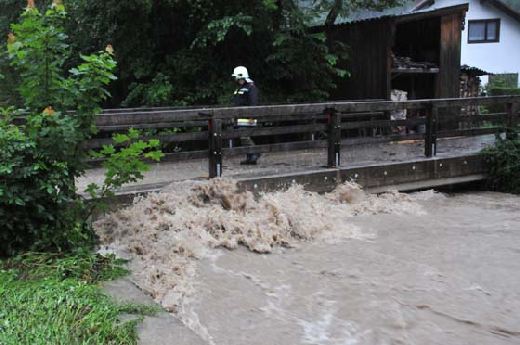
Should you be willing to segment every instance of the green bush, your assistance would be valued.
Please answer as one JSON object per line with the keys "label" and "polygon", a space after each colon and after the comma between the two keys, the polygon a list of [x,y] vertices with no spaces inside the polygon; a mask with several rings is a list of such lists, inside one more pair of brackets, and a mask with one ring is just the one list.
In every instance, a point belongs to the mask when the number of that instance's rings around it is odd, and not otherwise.
{"label": "green bush", "polygon": [[494,147],[488,148],[483,151],[484,155],[488,158],[489,164],[489,181],[492,189],[504,192],[520,194],[520,136],[516,133],[511,133],[509,139],[504,139],[498,138],[498,142]]}
{"label": "green bush", "polygon": [[490,96],[513,95],[520,95],[520,88],[516,88],[498,87],[492,87],[494,88],[489,88],[488,91]]}
{"label": "green bush", "polygon": [[3,110],[0,119],[0,203],[0,255],[10,255],[20,250],[31,248],[41,250],[67,250],[92,241],[92,235],[82,217],[84,205],[76,193],[75,181],[84,171],[85,154],[79,145],[94,132],[94,118],[100,109],[99,104],[109,96],[105,88],[115,77],[112,73],[116,65],[110,51],[81,56],[81,63],[67,72],[64,67],[68,57],[68,46],[62,25],[66,15],[64,6],[56,2],[44,12],[29,6],[22,14],[18,23],[12,25],[7,44],[7,54],[11,74],[17,76],[18,84],[12,85],[22,101],[24,120],[22,125],[14,124],[14,115],[20,115],[11,108]]}
{"label": "green bush", "polygon": [[501,74],[489,75],[489,81],[488,86],[491,88],[514,88],[518,87],[518,73],[505,73]]}
{"label": "green bush", "polygon": [[[164,155],[159,148],[161,144],[159,140],[153,139],[145,141],[139,139],[140,135],[139,131],[134,129],[130,129],[127,134],[114,134],[113,139],[114,145],[104,145],[101,151],[97,152],[91,152],[92,157],[104,159],[103,166],[105,169],[105,177],[102,187],[94,183],[88,186],[86,192],[94,199],[98,200],[93,207],[106,208],[105,199],[109,198],[114,196],[114,191],[121,187],[126,183],[133,182],[143,178],[143,173],[149,170],[149,165],[144,162],[144,159],[155,161],[159,161]],[[95,210],[90,208],[89,215]]]}
{"label": "green bush", "polygon": [[[0,119],[0,181],[0,256],[9,255],[21,249],[29,247],[44,249],[48,248],[67,249],[91,239],[81,223],[77,221],[81,206],[75,197],[74,178],[66,161],[62,160],[59,156],[67,152],[66,144],[70,141],[67,123],[71,121],[64,117],[37,115],[31,117],[30,123],[22,130],[5,119]],[[54,143],[59,145],[52,150],[46,149]],[[35,128],[33,122],[37,122],[43,127]],[[63,146],[64,152],[57,151]],[[61,144],[58,139],[64,139]]]}
{"label": "green bush", "polygon": [[173,96],[173,87],[168,77],[161,73],[158,73],[150,83],[139,83],[135,82],[129,85],[129,93],[126,99],[122,104],[124,107],[131,106],[166,106],[174,103]]}
{"label": "green bush", "polygon": [[[116,66],[111,46],[104,51],[89,55],[80,55],[80,64],[66,71],[69,48],[62,24],[66,16],[65,7],[56,0],[44,13],[29,5],[22,14],[19,23],[13,25],[7,44],[7,53],[12,75],[17,75],[18,84],[12,86],[18,93],[24,108],[22,112],[15,111],[13,107],[2,109],[0,120],[0,221],[0,256],[11,255],[19,251],[29,249],[43,251],[66,251],[92,243],[93,237],[88,221],[89,216],[99,203],[87,204],[78,194],[75,185],[75,180],[84,173],[87,154],[80,145],[95,132],[95,116],[101,111],[100,103],[110,96],[105,87],[115,78],[113,72]],[[116,149],[110,145],[104,148],[101,155],[107,159],[107,175],[104,186],[91,185],[88,191],[92,197],[109,197],[113,190],[128,182],[137,180],[147,168],[142,159],[160,159],[161,153],[155,149],[160,145],[157,141],[139,141],[137,132],[132,131],[127,135],[119,135],[115,137],[124,149]],[[23,112],[23,121],[14,122]]]}

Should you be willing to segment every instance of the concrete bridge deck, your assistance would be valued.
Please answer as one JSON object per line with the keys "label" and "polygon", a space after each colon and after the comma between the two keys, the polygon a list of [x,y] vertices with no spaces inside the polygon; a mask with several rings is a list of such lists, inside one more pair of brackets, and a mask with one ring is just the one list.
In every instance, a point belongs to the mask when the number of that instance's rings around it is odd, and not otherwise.
{"label": "concrete bridge deck", "polygon": [[[462,158],[461,164],[468,164],[464,158],[476,155],[485,147],[494,144],[496,138],[492,135],[438,139],[437,157],[431,158],[424,157],[424,140],[406,141],[375,144],[345,145],[341,147],[341,169],[325,169],[327,158],[326,149],[312,149],[296,151],[269,153],[262,156],[257,166],[242,166],[238,163],[245,157],[239,156],[223,157],[223,177],[244,181],[247,188],[258,187],[257,181],[263,181],[263,188],[269,188],[268,184],[275,180],[294,181],[301,183],[308,183],[309,179],[294,178],[292,177],[312,176],[326,180],[329,175],[333,177],[343,171],[343,175],[356,176],[359,169],[380,170],[386,177],[388,168],[394,167],[393,174],[398,175],[408,174],[404,170],[410,168],[415,175],[422,170],[422,175],[409,180],[400,180],[400,187],[391,179],[373,184],[373,173],[368,184],[368,175],[360,179],[359,183],[375,190],[388,187],[404,190],[461,182],[465,182],[482,178],[481,163],[459,172],[457,168],[452,168],[448,174],[435,176],[428,172],[430,163],[444,160],[448,163],[458,158]],[[130,194],[160,190],[164,186],[176,181],[195,179],[206,179],[208,175],[208,166],[207,159],[196,159],[184,161],[152,164],[150,171],[146,173],[144,179],[136,183],[125,186],[119,193]],[[101,183],[103,179],[103,168],[89,169],[85,176],[78,180],[78,190],[83,191],[90,182]],[[444,179],[444,181],[430,181],[420,184],[415,183],[420,180]]]}

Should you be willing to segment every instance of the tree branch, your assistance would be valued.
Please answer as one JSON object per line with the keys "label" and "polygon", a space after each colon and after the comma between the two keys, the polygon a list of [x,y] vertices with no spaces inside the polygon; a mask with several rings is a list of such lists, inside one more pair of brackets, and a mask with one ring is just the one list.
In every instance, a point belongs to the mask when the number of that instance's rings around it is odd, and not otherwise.
{"label": "tree branch", "polygon": [[339,15],[340,11],[342,10],[343,4],[343,0],[334,0],[334,2],[326,18],[325,22],[325,26],[330,26],[334,25],[336,20]]}

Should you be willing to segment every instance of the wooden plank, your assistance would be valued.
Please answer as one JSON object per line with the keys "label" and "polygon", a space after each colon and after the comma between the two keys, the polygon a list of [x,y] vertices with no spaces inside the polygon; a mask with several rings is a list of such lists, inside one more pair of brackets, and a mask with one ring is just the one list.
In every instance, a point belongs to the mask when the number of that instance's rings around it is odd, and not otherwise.
{"label": "wooden plank", "polygon": [[421,100],[398,102],[385,101],[369,102],[335,102],[300,104],[276,105],[249,107],[218,108],[154,111],[139,113],[120,113],[108,115],[99,115],[96,119],[97,126],[111,126],[147,123],[161,123],[173,121],[194,121],[207,120],[212,116],[224,119],[231,119],[241,117],[257,117],[274,118],[289,115],[296,115],[300,114],[310,119],[329,108],[333,108],[339,112],[376,112],[409,109],[422,109],[431,103],[435,103],[439,108],[446,107],[455,107],[473,105],[487,105],[520,102],[520,96],[496,96],[492,97],[483,97],[458,99]]}
{"label": "wooden plank", "polygon": [[458,98],[450,98],[430,100],[418,100],[397,102],[387,101],[364,103],[356,102],[337,102],[331,105],[336,111],[343,112],[368,112],[393,111],[409,109],[424,109],[431,104],[435,104],[438,108],[459,107],[474,105],[488,105],[503,104],[509,102],[520,102],[520,96],[495,96],[493,97]]}
{"label": "wooden plank", "polygon": [[[200,131],[202,132],[183,133],[179,133],[168,135],[163,135],[148,137],[141,137],[140,139],[146,140],[153,139],[157,139],[161,141],[161,143],[166,143],[179,142],[192,141],[207,140],[208,131]],[[113,143],[112,138],[99,138],[95,139],[91,139],[83,143],[83,149],[95,149],[103,147],[103,145],[109,145]]]}
{"label": "wooden plank", "polygon": [[185,128],[198,127],[207,128],[207,121],[183,121],[181,122],[154,123],[145,123],[124,125],[106,126],[100,126],[96,128],[101,132],[111,132],[127,130],[131,128],[138,129],[152,129],[175,128]]}
{"label": "wooden plank", "polygon": [[379,137],[357,138],[350,138],[341,140],[342,145],[359,145],[376,144],[380,143],[393,142],[411,140],[424,140],[424,134],[410,134],[406,135],[392,135]]}
{"label": "wooden plank", "polygon": [[166,153],[164,157],[161,160],[161,162],[173,162],[189,160],[198,159],[204,159],[208,157],[208,150],[197,150],[195,151],[185,151],[170,153]]}
{"label": "wooden plank", "polygon": [[438,132],[437,135],[438,138],[454,137],[469,136],[477,136],[493,134],[504,132],[504,127],[493,127],[491,128],[477,128],[457,130],[443,130]]}
{"label": "wooden plank", "polygon": [[435,74],[439,73],[439,68],[427,68],[429,69],[421,68],[394,68],[391,70],[392,74]]}
{"label": "wooden plank", "polygon": [[227,130],[223,132],[223,137],[226,139],[238,138],[243,137],[249,137],[268,136],[286,134],[304,133],[321,131],[325,131],[328,127],[324,124],[312,124],[310,125],[298,125],[290,126],[268,127],[255,127],[235,129],[231,130]]}
{"label": "wooden plank", "polygon": [[317,120],[325,120],[326,116],[323,114],[305,113],[301,113],[303,114],[297,114],[279,115],[275,117],[263,118],[258,118],[259,123],[272,123],[290,121],[307,121],[309,122]]}
{"label": "wooden plank", "polygon": [[355,50],[355,54],[351,54],[347,62],[341,67],[351,72],[349,78],[337,78],[337,88],[333,91],[331,95],[333,99],[349,99],[370,98],[389,99],[390,95],[390,67],[388,59],[393,41],[393,20],[389,18],[385,18],[377,21],[371,21],[352,23],[348,25],[338,25],[331,28],[327,28],[327,35],[330,39],[344,42]]}
{"label": "wooden plank", "polygon": [[175,106],[153,107],[140,107],[118,108],[111,108],[103,109],[102,114],[128,113],[132,113],[152,111],[178,110],[198,109],[205,108],[203,109],[216,107],[217,106],[201,105],[194,105],[192,106]]}
{"label": "wooden plank", "polygon": [[341,126],[342,129],[354,129],[362,128],[385,127],[408,126],[413,126],[427,123],[425,118],[413,118],[415,119],[397,120],[380,120],[368,121],[354,122],[342,123]]}
{"label": "wooden plank", "polygon": [[96,126],[130,125],[144,123],[155,123],[179,121],[192,121],[209,120],[209,115],[205,113],[206,109],[194,109],[190,110],[177,110],[155,111],[136,113],[119,113],[107,115],[100,115],[96,117]]}
{"label": "wooden plank", "polygon": [[440,60],[440,72],[438,76],[437,93],[437,98],[454,98],[459,96],[460,90],[460,80],[459,82],[460,68],[461,40],[461,31],[462,13],[451,13],[441,17]]}
{"label": "wooden plank", "polygon": [[321,140],[313,140],[311,141],[301,141],[281,143],[260,145],[239,147],[227,148],[223,148],[224,155],[240,155],[250,153],[260,153],[279,152],[288,151],[309,149],[318,148],[325,148],[327,145],[327,141]]}
{"label": "wooden plank", "polygon": [[468,122],[484,122],[488,121],[491,122],[504,121],[507,119],[507,115],[504,113],[505,114],[501,114],[471,115],[465,115],[455,116],[454,119],[456,120]]}
{"label": "wooden plank", "polygon": [[338,110],[338,113],[342,114],[342,120],[345,121],[360,121],[367,118],[375,119],[380,118],[385,116],[385,112],[361,112],[357,113],[347,112],[339,112]]}

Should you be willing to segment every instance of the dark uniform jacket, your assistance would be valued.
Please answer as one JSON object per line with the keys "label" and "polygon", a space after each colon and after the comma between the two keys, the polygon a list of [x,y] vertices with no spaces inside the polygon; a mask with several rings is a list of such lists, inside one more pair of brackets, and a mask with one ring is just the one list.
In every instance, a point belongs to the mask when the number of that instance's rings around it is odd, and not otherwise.
{"label": "dark uniform jacket", "polygon": [[[258,90],[253,82],[248,82],[240,87],[234,92],[233,101],[234,106],[256,106],[258,103]],[[251,118],[249,119],[245,118],[241,118],[236,120],[236,126],[240,127],[245,126],[256,126],[257,121]]]}
{"label": "dark uniform jacket", "polygon": [[254,106],[258,105],[258,90],[253,82],[248,82],[240,87],[234,92],[233,101],[234,106]]}

